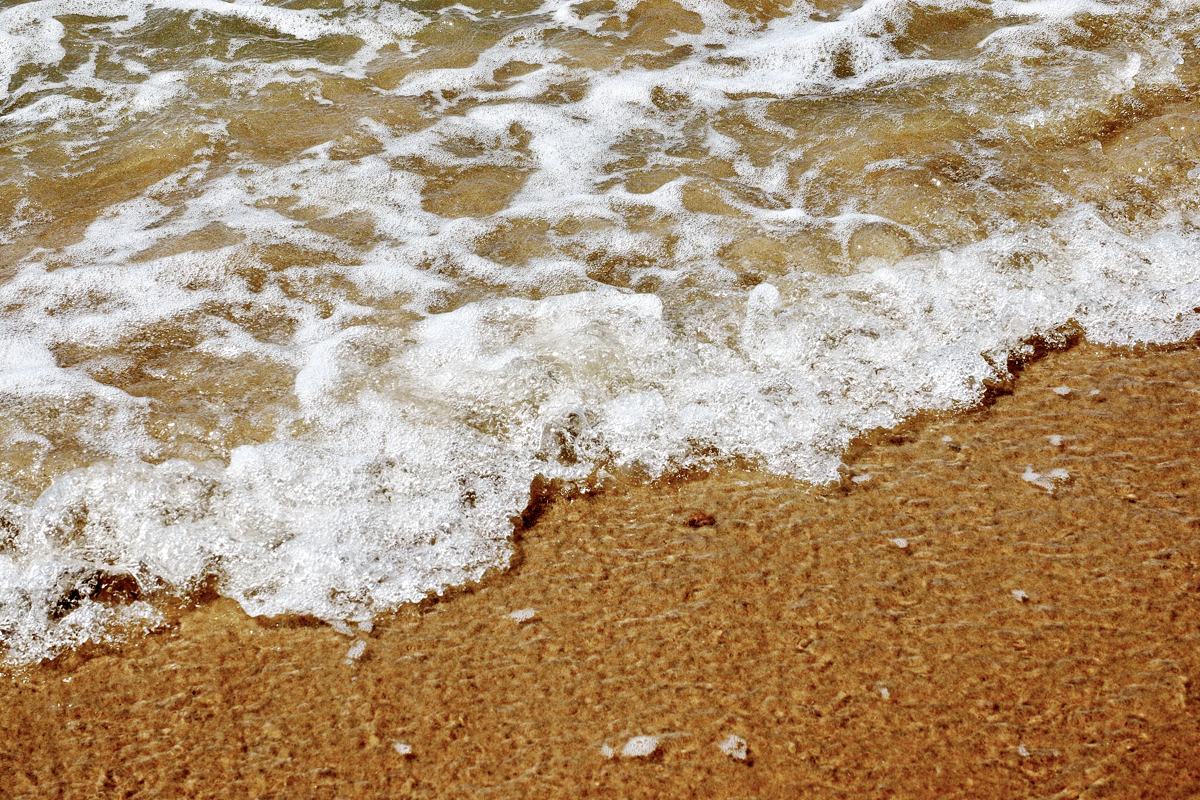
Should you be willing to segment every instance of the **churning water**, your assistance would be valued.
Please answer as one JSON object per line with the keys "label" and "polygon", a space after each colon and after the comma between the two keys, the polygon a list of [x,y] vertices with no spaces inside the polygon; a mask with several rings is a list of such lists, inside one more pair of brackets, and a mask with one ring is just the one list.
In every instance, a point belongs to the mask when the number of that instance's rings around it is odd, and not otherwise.
{"label": "churning water", "polygon": [[1181,341],[1200,331],[1200,6],[1193,2],[958,0],[544,0],[344,0],[5,0],[0,7],[0,634],[10,662],[26,662],[157,619],[148,595],[188,593],[205,580],[255,614],[307,613],[342,625],[472,579],[508,561],[513,517],[526,507],[535,476],[587,483],[621,468],[650,475],[740,457],[814,483],[833,480],[850,439],[921,410],[971,406],[1033,337],[1120,343]]}

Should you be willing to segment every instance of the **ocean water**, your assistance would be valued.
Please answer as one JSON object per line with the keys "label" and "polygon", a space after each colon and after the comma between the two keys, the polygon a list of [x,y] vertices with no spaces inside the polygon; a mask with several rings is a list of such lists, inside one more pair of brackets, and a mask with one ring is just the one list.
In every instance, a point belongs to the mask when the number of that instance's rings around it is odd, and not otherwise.
{"label": "ocean water", "polygon": [[597,487],[618,470],[651,477],[740,458],[815,484],[838,480],[842,451],[855,436],[926,410],[970,407],[1035,342],[1173,343],[1200,332],[1200,4],[1189,2],[914,0],[627,0],[475,2],[359,0],[3,0],[0,16],[0,652],[11,663],[31,663],[87,641],[131,635],[160,623],[153,599],[213,587],[254,614],[306,613],[343,627],[506,565],[513,526],[539,478]]}

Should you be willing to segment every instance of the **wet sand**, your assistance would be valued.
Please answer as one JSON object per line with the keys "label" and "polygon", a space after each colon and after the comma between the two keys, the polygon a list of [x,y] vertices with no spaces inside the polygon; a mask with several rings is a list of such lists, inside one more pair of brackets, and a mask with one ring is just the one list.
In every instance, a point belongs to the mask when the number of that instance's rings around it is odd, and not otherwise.
{"label": "wet sand", "polygon": [[[169,627],[122,648],[73,653],[0,683],[0,793],[7,797],[722,797],[1196,797],[1200,792],[1200,471],[1195,457],[1200,426],[1200,349],[1135,354],[1085,345],[1047,356],[1021,371],[1012,393],[968,414],[918,421],[857,446],[842,487],[816,490],[744,469],[680,478],[659,487],[617,486],[597,495],[550,503],[520,532],[514,568],[475,587],[395,614],[350,637],[304,619],[250,619],[232,601],[207,600],[174,613]],[[621,757],[625,741],[641,734],[659,738],[652,756]],[[744,760],[725,755],[716,744],[733,733],[749,745]],[[532,608],[524,622],[509,614]]]}

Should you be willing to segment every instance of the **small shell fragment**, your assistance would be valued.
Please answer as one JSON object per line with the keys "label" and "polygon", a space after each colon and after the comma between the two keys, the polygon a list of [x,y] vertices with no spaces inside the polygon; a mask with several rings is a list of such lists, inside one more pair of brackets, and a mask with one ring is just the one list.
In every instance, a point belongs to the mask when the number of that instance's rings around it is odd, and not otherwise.
{"label": "small shell fragment", "polygon": [[641,735],[630,738],[621,749],[621,757],[634,758],[647,757],[653,755],[657,750],[659,746],[659,740],[657,737],[648,735]]}
{"label": "small shell fragment", "polygon": [[731,734],[717,744],[721,752],[733,759],[743,761],[747,759],[749,752],[748,745],[746,741],[737,735]]}
{"label": "small shell fragment", "polygon": [[1034,471],[1032,466],[1027,466],[1021,477],[1026,481],[1042,488],[1049,492],[1053,492],[1057,486],[1070,480],[1070,475],[1064,468],[1054,468],[1043,474]]}

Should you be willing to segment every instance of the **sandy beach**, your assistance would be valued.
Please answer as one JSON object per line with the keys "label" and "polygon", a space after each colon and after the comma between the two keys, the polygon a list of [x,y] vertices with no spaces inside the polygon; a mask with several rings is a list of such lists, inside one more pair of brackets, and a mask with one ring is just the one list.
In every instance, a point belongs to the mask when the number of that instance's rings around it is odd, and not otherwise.
{"label": "sandy beach", "polygon": [[[207,597],[169,613],[170,625],[121,648],[87,648],[0,681],[0,793],[7,797],[505,798],[510,797],[798,797],[1183,798],[1200,795],[1200,474],[1195,455],[1200,424],[1200,352],[1194,344],[1168,351],[1136,354],[1084,345],[1045,356],[1021,370],[1012,388],[979,409],[874,435],[853,450],[842,486],[816,489],[747,469],[680,477],[656,486],[624,485],[530,510],[511,569],[477,585],[399,612],[349,635],[308,619],[250,619],[231,601]],[[648,756],[622,755],[629,739],[643,735]]]}

